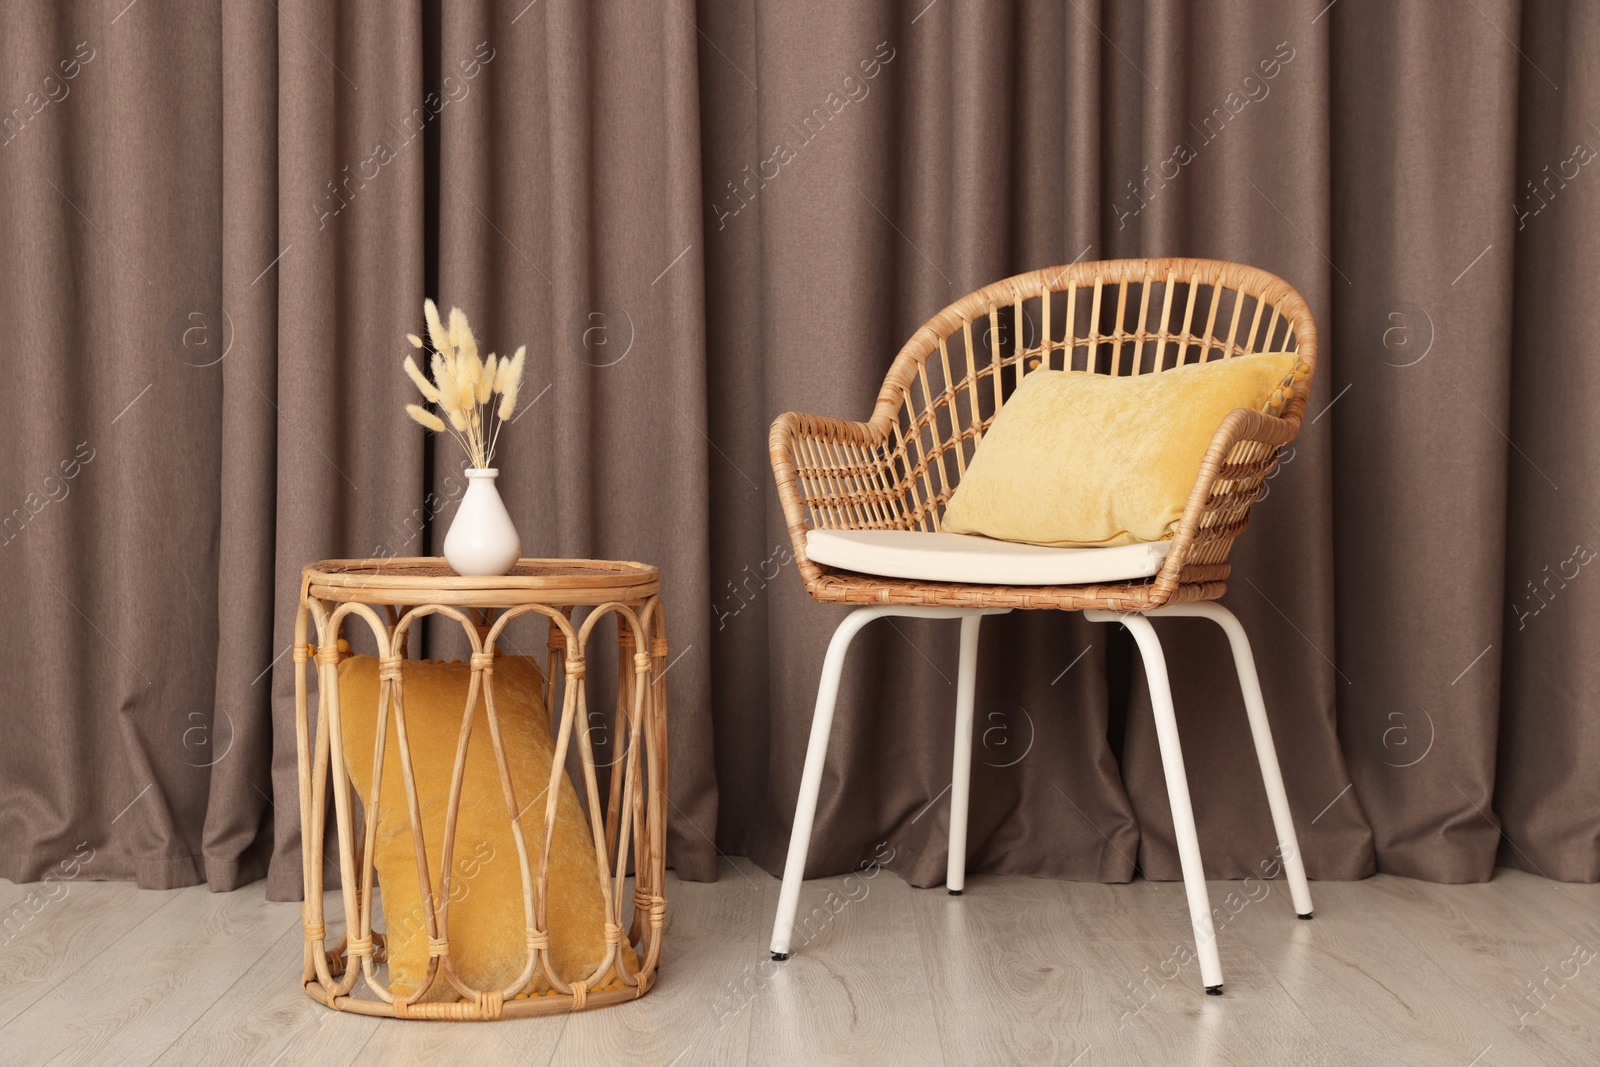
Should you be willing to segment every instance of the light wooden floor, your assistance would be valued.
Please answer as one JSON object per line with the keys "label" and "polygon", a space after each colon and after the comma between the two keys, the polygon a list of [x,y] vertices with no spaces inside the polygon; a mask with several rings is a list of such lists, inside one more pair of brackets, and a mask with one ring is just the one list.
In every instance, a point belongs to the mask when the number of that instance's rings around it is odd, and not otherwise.
{"label": "light wooden floor", "polygon": [[[1143,882],[1125,886],[974,876],[963,898],[909,887],[892,873],[807,883],[802,909],[836,910],[786,965],[771,965],[764,950],[779,883],[742,859],[725,862],[720,883],[669,883],[669,933],[660,985],[638,1003],[572,1016],[478,1024],[401,1023],[332,1013],[311,1002],[297,986],[301,947],[297,904],[265,903],[261,882],[233,894],[141,891],[125,884],[71,882],[19,929],[0,931],[0,1064],[282,1064],[627,1063],[637,1065],[810,1063],[1026,1064],[1433,1064],[1462,1067],[1544,1063],[1593,1065],[1600,1057],[1600,890],[1503,870],[1487,885],[1443,886],[1384,876],[1357,883],[1313,883],[1316,920],[1296,921],[1282,883],[1212,883],[1213,903],[1244,902],[1219,933],[1227,995],[1206,998],[1185,949],[1189,936],[1181,885]],[[0,881],[0,918],[30,889]]]}

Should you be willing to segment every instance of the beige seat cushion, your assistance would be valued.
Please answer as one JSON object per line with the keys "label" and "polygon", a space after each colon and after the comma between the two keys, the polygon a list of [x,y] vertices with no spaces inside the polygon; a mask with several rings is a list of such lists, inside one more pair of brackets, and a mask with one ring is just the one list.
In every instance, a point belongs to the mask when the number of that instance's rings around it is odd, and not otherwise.
{"label": "beige seat cushion", "polygon": [[1115,376],[1077,371],[1040,370],[1027,375],[984,434],[942,517],[943,530],[1057,547],[1109,547],[1172,538],[1211,441],[1227,414],[1240,408],[1277,414],[1292,394],[1294,378],[1309,370],[1293,352],[1252,354],[1133,376]]}
{"label": "beige seat cushion", "polygon": [[1144,578],[1158,573],[1171,544],[1165,541],[1106,548],[1052,548],[956,533],[885,530],[817,530],[807,533],[807,556],[816,563],[872,575],[930,581],[1006,585],[1078,585]]}

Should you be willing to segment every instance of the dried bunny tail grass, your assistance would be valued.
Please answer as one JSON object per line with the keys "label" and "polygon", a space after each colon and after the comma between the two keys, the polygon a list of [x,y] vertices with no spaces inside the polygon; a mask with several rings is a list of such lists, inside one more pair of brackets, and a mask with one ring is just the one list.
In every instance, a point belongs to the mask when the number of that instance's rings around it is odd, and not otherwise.
{"label": "dried bunny tail grass", "polygon": [[503,362],[497,386],[503,398],[499,410],[499,418],[504,419],[509,418],[515,409],[517,396],[520,387],[526,351],[526,345],[519,347],[513,357],[507,362]]}
{"label": "dried bunny tail grass", "polygon": [[440,401],[440,392],[427,378],[418,367],[412,357],[407,356],[404,361],[404,368],[406,373],[417,387],[425,399],[433,404]]}
{"label": "dried bunny tail grass", "polygon": [[431,363],[434,381],[442,397],[440,404],[453,405],[458,402],[462,380],[462,375],[459,363],[448,358],[435,354]]}
{"label": "dried bunny tail grass", "polygon": [[427,429],[437,432],[444,432],[446,428],[444,422],[437,416],[416,404],[408,404],[405,409],[412,419]]}
{"label": "dried bunny tail grass", "polygon": [[452,308],[446,320],[446,330],[449,344],[455,357],[459,359],[461,355],[462,327],[466,318],[459,308]]}
{"label": "dried bunny tail grass", "polygon": [[[405,361],[405,371],[429,402],[437,404],[441,415],[435,415],[418,405],[409,405],[407,411],[415,421],[437,431],[449,428],[476,467],[489,466],[500,431],[515,412],[527,346],[520,346],[513,357],[500,357],[491,352],[486,360],[480,357],[478,343],[465,312],[452,306],[447,318],[441,318],[437,305],[430,299],[423,302],[428,334],[434,350],[430,360],[431,380],[409,356]],[[420,350],[424,347],[422,338],[407,333],[407,341]],[[490,407],[497,392],[502,398],[498,407]]]}
{"label": "dried bunny tail grass", "polygon": [[503,421],[509,419],[515,410],[518,389],[514,386],[502,392],[502,397],[497,416]]}
{"label": "dried bunny tail grass", "polygon": [[[471,405],[461,403],[463,386],[449,361],[436,353],[432,365],[439,395],[438,403],[452,426],[458,431],[465,432],[468,425],[468,409]],[[464,387],[470,392],[472,386],[468,384]]]}
{"label": "dried bunny tail grass", "polygon": [[431,299],[426,299],[424,305],[425,317],[430,338],[436,351],[447,359],[453,359],[454,352],[450,336],[442,323],[436,306]]}
{"label": "dried bunny tail grass", "polygon": [[482,372],[477,383],[477,401],[480,405],[485,404],[489,401],[494,388],[498,372],[496,355],[492,352],[484,363]]}
{"label": "dried bunny tail grass", "polygon": [[458,357],[470,363],[477,363],[481,366],[478,346],[467,317],[461,309],[452,307],[449,318],[449,331],[452,342],[458,350]]}

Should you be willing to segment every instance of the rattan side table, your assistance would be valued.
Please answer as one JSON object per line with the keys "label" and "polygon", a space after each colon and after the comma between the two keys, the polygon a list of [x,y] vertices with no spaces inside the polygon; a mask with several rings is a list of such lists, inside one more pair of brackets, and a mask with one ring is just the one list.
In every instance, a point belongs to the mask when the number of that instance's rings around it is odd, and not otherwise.
{"label": "rattan side table", "polygon": [[[321,561],[304,569],[295,636],[296,719],[303,857],[305,951],[302,984],[312,998],[336,1010],[404,1018],[475,1020],[579,1010],[635,999],[652,988],[659,964],[664,916],[666,765],[665,625],[657,568],[634,562],[522,559],[508,576],[462,578],[439,557]],[[491,735],[499,731],[493,700],[493,654],[507,623],[530,612],[546,617],[549,629],[545,700],[557,738],[549,792],[553,799],[575,736],[582,769],[579,793],[588,797],[608,930],[607,955],[587,979],[566,984],[556,973],[549,956],[546,894],[550,831],[541,842],[525,842],[505,753],[494,747],[521,869],[524,902],[534,913],[524,974],[508,989],[478,990],[464,984],[449,965],[447,901],[461,776],[479,687],[483,688]],[[392,721],[398,740],[418,861],[423,918],[430,944],[430,984],[449,981],[463,994],[459,1001],[411,1003],[390,993],[376,971],[385,958],[383,933],[372,930],[374,862],[373,833],[356,831],[356,797],[346,766],[339,715],[338,642],[343,624],[352,614],[366,621],[379,648],[379,734],[372,781],[381,781],[384,732]],[[405,721],[401,668],[411,625],[428,614],[448,617],[461,625],[472,647],[470,696],[464,713],[442,855],[426,863]],[[627,746],[614,762],[603,821],[597,818],[600,796],[586,704],[584,648],[595,625],[610,614],[616,616],[619,639],[618,697],[613,735]],[[329,948],[323,914],[323,853],[327,784],[331,769],[346,933]],[[314,735],[309,709],[306,663],[318,662],[318,708]],[[623,926],[623,891],[630,869],[635,881],[631,925]],[[627,973],[620,944],[623,928],[640,961],[637,973]],[[555,992],[519,999],[542,972]],[[621,988],[589,990],[614,965]],[[558,672],[562,680],[559,718],[554,701]],[[589,608],[575,627],[573,608]],[[357,978],[365,978],[365,993],[355,993]]]}

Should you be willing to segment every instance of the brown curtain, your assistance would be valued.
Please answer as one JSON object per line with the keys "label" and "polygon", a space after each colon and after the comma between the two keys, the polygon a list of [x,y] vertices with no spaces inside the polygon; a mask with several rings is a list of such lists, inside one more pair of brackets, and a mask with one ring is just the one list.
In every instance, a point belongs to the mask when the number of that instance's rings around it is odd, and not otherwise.
{"label": "brown curtain", "polygon": [[[1348,879],[1379,869],[1444,881],[1485,879],[1497,861],[1573,881],[1600,879],[1589,635],[1600,623],[1588,565],[1600,551],[1590,400],[1600,389],[1581,346],[1596,333],[1581,287],[1596,276],[1597,15],[1581,3],[1183,2],[708,2],[216,3],[112,0],[103,4],[12,4],[0,57],[0,314],[12,339],[8,388],[0,389],[0,582],[14,605],[1,624],[0,875],[32,881],[93,849],[86,876],[227,889],[266,875],[274,898],[300,893],[289,656],[298,570],[319,557],[436,552],[454,507],[459,458],[403,420],[402,344],[426,294],[463,306],[498,347],[530,343],[529,409],[501,446],[502,487],[530,553],[644,559],[663,566],[673,653],[671,862],[685,878],[713,878],[718,848],[780,871],[823,649],[842,611],[809,603],[793,570],[766,463],[766,426],[784,409],[864,417],[893,354],[920,322],[967,291],[1012,272],[1078,259],[1180,254],[1240,260],[1280,273],[1309,297],[1322,330],[1323,355],[1309,422],[1238,547],[1227,603],[1250,629],[1310,873]],[[969,869],[1105,880],[1179,875],[1139,660],[1124,635],[1073,616],[1017,616],[984,624]],[[815,875],[876,857],[919,885],[943,878],[956,627],[905,620],[873,625],[852,649],[810,870]],[[1218,878],[1259,870],[1274,840],[1224,642],[1198,621],[1162,622],[1207,867]]]}
{"label": "brown curtain", "polygon": [[[695,28],[670,7],[575,3],[189,3],[23,4],[8,12],[2,99],[28,116],[0,149],[1,318],[11,327],[14,373],[4,396],[6,534],[0,576],[17,604],[4,624],[6,746],[0,749],[0,874],[23,881],[46,875],[84,840],[96,851],[85,873],[159,887],[205,882],[223,890],[267,875],[273,897],[297,897],[301,890],[290,646],[300,568],[324,557],[436,553],[461,490],[458,455],[431,447],[399,414],[411,388],[398,370],[426,294],[468,309],[480,335],[504,348],[529,342],[527,409],[501,440],[502,489],[530,553],[648,560],[662,565],[673,649],[671,855],[685,877],[714,878],[717,792],[711,766],[708,514],[702,281],[700,245]],[[27,113],[48,91],[64,99]]]}

